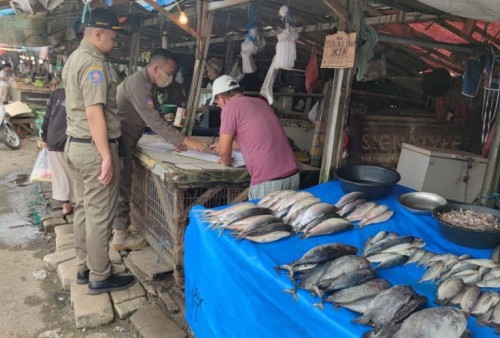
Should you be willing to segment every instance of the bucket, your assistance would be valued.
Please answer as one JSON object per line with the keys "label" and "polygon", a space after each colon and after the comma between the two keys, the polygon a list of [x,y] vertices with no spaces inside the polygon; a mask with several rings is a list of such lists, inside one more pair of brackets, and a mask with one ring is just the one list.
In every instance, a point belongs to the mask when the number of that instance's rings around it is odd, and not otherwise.
{"label": "bucket", "polygon": [[160,107],[160,111],[162,115],[165,115],[170,113],[175,114],[177,109],[177,105],[171,104],[162,104]]}

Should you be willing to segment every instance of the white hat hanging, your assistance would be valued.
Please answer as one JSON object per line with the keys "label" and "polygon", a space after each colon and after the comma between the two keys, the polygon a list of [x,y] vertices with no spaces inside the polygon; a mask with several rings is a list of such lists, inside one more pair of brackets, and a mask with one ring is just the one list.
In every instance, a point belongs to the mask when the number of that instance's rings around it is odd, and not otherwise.
{"label": "white hat hanging", "polygon": [[290,15],[289,10],[287,6],[282,6],[279,11],[280,18],[285,21],[285,27],[283,31],[277,35],[278,41],[276,47],[276,57],[274,66],[278,69],[282,68],[285,69],[289,69],[293,68],[296,58],[296,41],[299,36],[295,28],[290,25]]}

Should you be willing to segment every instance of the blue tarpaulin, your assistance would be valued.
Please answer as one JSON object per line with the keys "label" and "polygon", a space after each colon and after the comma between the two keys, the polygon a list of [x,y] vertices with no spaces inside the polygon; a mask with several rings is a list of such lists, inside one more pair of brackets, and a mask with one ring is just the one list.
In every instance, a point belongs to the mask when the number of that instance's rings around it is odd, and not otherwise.
{"label": "blue tarpaulin", "polygon": [[[335,308],[330,304],[325,304],[324,311],[314,305],[320,301],[305,290],[298,290],[296,302],[284,289],[292,288],[292,282],[283,274],[277,274],[274,269],[277,265],[293,262],[314,246],[326,243],[344,243],[357,246],[361,252],[367,238],[382,230],[420,237],[428,244],[423,249],[437,253],[468,254],[475,258],[491,257],[492,249],[473,249],[460,246],[448,241],[440,234],[437,223],[430,215],[416,215],[403,208],[397,200],[397,196],[410,190],[401,186],[395,186],[390,196],[376,202],[387,205],[395,214],[389,221],[337,234],[302,239],[296,236],[271,243],[259,244],[244,240],[235,240],[227,230],[219,236],[219,231],[209,230],[201,218],[202,206],[195,206],[190,213],[190,221],[185,234],[185,256],[184,261],[185,279],[186,318],[196,338],[213,337],[285,337],[289,338],[322,337],[359,337],[371,327],[351,323],[360,315],[343,308]],[[413,264],[377,271],[377,277],[386,279],[393,285],[411,285],[418,293],[429,297],[428,307],[434,307],[436,285],[432,282],[418,282],[426,270]],[[334,203],[344,195],[337,180],[306,189],[325,202]],[[474,316],[468,319],[468,328],[475,337],[494,337],[493,328],[477,326]]]}

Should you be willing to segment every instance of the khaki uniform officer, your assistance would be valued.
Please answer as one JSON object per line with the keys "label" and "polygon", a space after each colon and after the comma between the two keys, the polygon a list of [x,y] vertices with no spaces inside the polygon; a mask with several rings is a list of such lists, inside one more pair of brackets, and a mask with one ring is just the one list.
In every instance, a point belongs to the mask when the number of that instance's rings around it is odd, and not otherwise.
{"label": "khaki uniform officer", "polygon": [[65,148],[66,159],[74,177],[75,189],[74,229],[78,270],[76,279],[79,284],[89,283],[88,287],[90,295],[123,289],[132,285],[135,281],[133,276],[120,276],[112,274],[112,266],[108,255],[109,245],[108,241],[117,206],[119,174],[118,141],[120,134],[120,122],[116,100],[116,80],[112,76],[104,55],[110,52],[116,45],[118,32],[121,32],[116,15],[108,9],[94,9],[86,19],[84,36],[79,48],[70,55],[63,70],[63,80],[66,85],[67,132],[68,138]]}
{"label": "khaki uniform officer", "polygon": [[163,48],[158,48],[152,54],[148,65],[143,69],[129,76],[119,85],[116,98],[120,114],[123,118],[122,125],[122,137],[120,141],[120,154],[122,158],[122,170],[120,180],[120,189],[118,210],[113,227],[114,231],[112,244],[112,248],[116,250],[134,250],[140,248],[144,242],[138,234],[130,233],[126,230],[130,224],[130,210],[131,178],[133,167],[133,154],[137,144],[147,125],[159,135],[180,149],[185,148],[201,151],[207,148],[206,144],[198,140],[183,135],[175,128],[169,125],[155,108],[153,94],[157,87],[166,89],[172,82],[177,66],[174,54]]}

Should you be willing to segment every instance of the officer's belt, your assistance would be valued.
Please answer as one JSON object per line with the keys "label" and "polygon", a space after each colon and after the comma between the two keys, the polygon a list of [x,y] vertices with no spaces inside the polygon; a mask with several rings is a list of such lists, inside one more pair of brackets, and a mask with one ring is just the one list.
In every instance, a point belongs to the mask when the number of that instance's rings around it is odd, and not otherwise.
{"label": "officer's belt", "polygon": [[[78,138],[70,136],[69,138],[69,142],[73,142],[80,143],[90,144],[94,143],[93,139],[82,138]],[[108,142],[111,143],[117,143],[119,139],[117,138],[113,138],[115,139],[108,139]]]}

